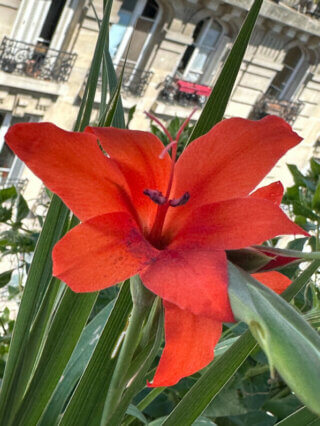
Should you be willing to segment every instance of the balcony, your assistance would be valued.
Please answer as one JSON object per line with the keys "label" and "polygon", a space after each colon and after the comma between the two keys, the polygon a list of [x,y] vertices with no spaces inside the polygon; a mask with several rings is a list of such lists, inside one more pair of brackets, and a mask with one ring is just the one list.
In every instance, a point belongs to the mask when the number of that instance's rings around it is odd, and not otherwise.
{"label": "balcony", "polygon": [[320,17],[320,3],[316,4],[313,0],[272,0],[276,3],[281,4],[281,3],[287,6],[300,12],[316,18],[319,19]]}
{"label": "balcony", "polygon": [[167,76],[164,83],[164,87],[159,94],[159,100],[170,103],[174,103],[179,104],[183,106],[198,106],[202,107],[206,101],[211,92],[211,88],[207,86],[182,80],[175,77]]}
{"label": "balcony", "polygon": [[285,100],[280,100],[271,97],[265,94],[262,98],[260,98],[253,108],[253,115],[255,119],[260,119],[267,115],[276,115],[285,119],[288,123],[293,124],[301,110],[303,106],[303,102],[296,102]]}
{"label": "balcony", "polygon": [[26,76],[41,80],[59,82],[66,82],[68,79],[74,64],[77,55],[75,54],[49,48],[41,43],[36,45],[14,40],[4,37],[0,47],[0,70],[7,73]]}
{"label": "balcony", "polygon": [[[153,74],[153,71],[146,71],[139,69],[135,68],[134,64],[129,64],[127,63],[123,74],[122,85],[123,90],[127,92],[134,96],[142,96],[146,89]],[[117,77],[119,78],[121,74],[121,69],[119,66],[116,70]],[[101,85],[102,81],[101,74],[98,81],[98,89],[101,89]]]}
{"label": "balcony", "polygon": [[23,192],[25,189],[28,183],[28,179],[27,178],[23,179],[14,178],[10,179],[8,179],[4,176],[0,174],[0,190],[6,188],[10,188],[8,187],[15,186],[17,190],[18,189],[19,192]]}

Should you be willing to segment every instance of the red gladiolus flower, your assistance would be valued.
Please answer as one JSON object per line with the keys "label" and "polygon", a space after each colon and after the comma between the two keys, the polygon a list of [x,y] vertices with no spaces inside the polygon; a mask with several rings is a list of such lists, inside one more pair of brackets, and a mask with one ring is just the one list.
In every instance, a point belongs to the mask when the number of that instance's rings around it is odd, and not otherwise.
{"label": "red gladiolus flower", "polygon": [[49,123],[14,125],[7,134],[6,139],[10,147],[51,190],[59,195],[82,223],[66,234],[56,245],[53,252],[53,274],[63,280],[76,292],[89,292],[107,288],[138,273],[148,289],[163,299],[165,311],[165,347],[152,386],[168,386],[206,366],[213,358],[215,345],[221,336],[222,323],[234,320],[228,297],[228,276],[225,250],[234,250],[250,246],[282,234],[308,234],[287,218],[276,203],[279,184],[274,184],[249,195],[283,154],[300,142],[301,138],[281,118],[269,116],[257,122],[236,118],[222,121],[205,135],[192,142],[176,162],[177,143],[171,143],[172,157],[156,136],[147,132],[89,127],[82,133],[66,132]]}

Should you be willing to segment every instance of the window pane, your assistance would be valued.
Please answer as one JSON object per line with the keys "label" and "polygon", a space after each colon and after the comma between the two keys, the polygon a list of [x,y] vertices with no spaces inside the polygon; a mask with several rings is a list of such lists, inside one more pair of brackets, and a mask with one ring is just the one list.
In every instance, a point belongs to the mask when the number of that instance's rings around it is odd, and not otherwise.
{"label": "window pane", "polygon": [[301,51],[298,47],[294,47],[288,51],[285,57],[283,62],[283,66],[282,70],[277,73],[274,78],[267,92],[267,94],[276,98],[283,96],[283,91],[297,66],[300,60],[302,55]]}
{"label": "window pane", "polygon": [[[153,25],[153,22],[146,20],[140,17],[137,21],[132,40],[128,54],[128,62],[135,63],[138,59],[140,55],[146,40],[150,32]],[[123,57],[125,57],[126,52],[125,50]]]}
{"label": "window pane", "polygon": [[219,30],[216,28],[210,27],[206,33],[203,40],[201,44],[206,46],[214,48],[215,45],[220,35],[220,30]]}
{"label": "window pane", "polygon": [[126,31],[126,29],[130,22],[131,16],[132,14],[124,10],[120,9],[119,14],[119,21],[117,24],[113,24],[110,29],[109,36],[110,41],[109,42],[109,48],[112,59],[115,56],[119,46],[123,38]]}
{"label": "window pane", "polygon": [[8,171],[9,171],[13,163],[15,155],[14,155],[13,151],[9,148],[7,144],[5,143],[0,153],[0,168],[8,169]]}
{"label": "window pane", "polygon": [[123,5],[122,3],[121,9],[125,9],[124,10],[132,12],[134,9],[136,5],[137,1],[138,0],[123,0]]}
{"label": "window pane", "polygon": [[148,0],[143,11],[141,16],[151,19],[155,20],[158,11],[158,7],[157,3],[153,0]]}

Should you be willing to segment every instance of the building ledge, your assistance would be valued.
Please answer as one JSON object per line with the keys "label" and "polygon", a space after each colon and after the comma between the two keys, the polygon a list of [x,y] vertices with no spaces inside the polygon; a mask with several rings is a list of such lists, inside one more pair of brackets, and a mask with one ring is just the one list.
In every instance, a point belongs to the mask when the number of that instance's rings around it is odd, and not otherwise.
{"label": "building ledge", "polygon": [[55,96],[59,96],[65,93],[66,89],[65,85],[61,83],[50,82],[46,81],[36,80],[30,77],[27,77],[9,74],[2,71],[0,71],[0,86],[4,86],[10,88],[17,89],[26,92],[30,92]]}
{"label": "building ledge", "polygon": [[[292,27],[302,32],[312,35],[320,37],[320,20],[301,13],[294,9],[284,4],[280,3],[276,3],[270,0],[264,0],[259,16],[270,19],[283,25]],[[232,6],[237,7],[244,10],[249,10],[253,3],[253,0],[248,1],[244,2],[243,0],[224,0],[224,3],[229,4]]]}

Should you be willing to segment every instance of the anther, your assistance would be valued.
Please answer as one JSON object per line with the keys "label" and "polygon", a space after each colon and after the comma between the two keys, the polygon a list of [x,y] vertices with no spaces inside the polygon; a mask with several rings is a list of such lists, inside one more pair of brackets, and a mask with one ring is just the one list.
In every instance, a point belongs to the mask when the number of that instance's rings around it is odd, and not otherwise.
{"label": "anther", "polygon": [[167,202],[167,198],[161,192],[157,190],[147,189],[146,188],[143,192],[143,194],[147,196],[153,201],[157,204],[162,205],[166,203]]}
{"label": "anther", "polygon": [[169,203],[170,206],[172,207],[176,207],[181,206],[187,203],[190,198],[190,196],[189,192],[185,192],[180,198],[170,200]]}

